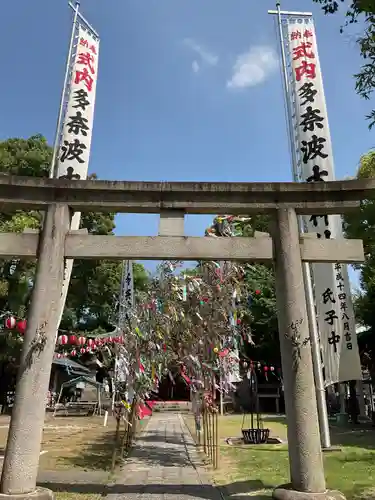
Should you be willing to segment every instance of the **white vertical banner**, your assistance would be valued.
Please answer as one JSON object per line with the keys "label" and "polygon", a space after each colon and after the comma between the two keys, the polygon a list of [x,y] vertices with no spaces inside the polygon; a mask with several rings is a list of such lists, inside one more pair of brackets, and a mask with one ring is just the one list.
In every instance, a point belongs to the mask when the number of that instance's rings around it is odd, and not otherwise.
{"label": "white vertical banner", "polygon": [[[325,182],[335,180],[333,156],[320,64],[318,54],[314,23],[311,17],[300,18],[292,16],[285,18],[287,40],[284,40],[289,61],[289,71],[291,75],[291,101],[296,152],[300,178],[304,182]],[[345,264],[312,264],[318,321],[325,374],[325,382],[327,386],[339,382],[362,379],[362,375],[355,328],[355,320],[347,268]],[[307,232],[316,234],[319,239],[338,239],[343,238],[341,215],[313,215],[304,217],[304,224]]]}
{"label": "white vertical banner", "polygon": [[87,177],[91,144],[95,102],[98,68],[99,40],[88,31],[81,24],[78,29],[78,36],[76,54],[73,63],[69,99],[63,124],[62,137],[57,159],[57,177],[61,179],[76,180],[83,179]]}
{"label": "white vertical banner", "polygon": [[[72,66],[69,97],[62,128],[62,136],[57,155],[57,175],[58,179],[77,180],[83,180],[87,178],[91,145],[95,102],[98,68],[99,44],[99,38],[95,36],[87,29],[79,24],[76,52]],[[73,265],[73,259],[67,259],[61,300],[60,323],[64,309]],[[71,230],[78,230],[80,225],[81,212],[75,212],[71,222]]]}

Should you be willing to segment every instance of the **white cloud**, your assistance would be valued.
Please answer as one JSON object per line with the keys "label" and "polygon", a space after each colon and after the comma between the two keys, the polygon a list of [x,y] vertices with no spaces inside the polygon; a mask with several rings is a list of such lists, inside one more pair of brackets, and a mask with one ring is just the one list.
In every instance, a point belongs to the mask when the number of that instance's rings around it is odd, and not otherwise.
{"label": "white cloud", "polygon": [[253,46],[246,52],[238,56],[232,70],[232,76],[227,82],[227,87],[231,89],[237,89],[255,86],[264,82],[270,74],[274,72],[278,67],[278,60],[276,52],[272,47],[266,46]]}
{"label": "white cloud", "polygon": [[194,73],[198,73],[200,69],[199,63],[195,60],[192,63],[192,69]]}
{"label": "white cloud", "polygon": [[219,60],[218,56],[215,54],[209,51],[201,45],[196,42],[193,39],[187,38],[185,39],[184,40],[184,44],[197,54],[198,54],[202,61],[207,64],[211,66],[216,66]]}

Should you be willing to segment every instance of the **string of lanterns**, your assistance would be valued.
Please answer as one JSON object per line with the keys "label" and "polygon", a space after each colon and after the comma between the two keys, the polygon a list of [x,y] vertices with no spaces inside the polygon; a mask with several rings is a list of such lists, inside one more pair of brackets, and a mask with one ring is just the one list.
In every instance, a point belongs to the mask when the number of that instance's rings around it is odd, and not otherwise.
{"label": "string of lanterns", "polygon": [[262,375],[267,382],[268,380],[268,376],[272,376],[276,377],[278,381],[282,381],[282,371],[280,367],[276,367],[271,364],[265,364],[258,361],[249,360],[249,361],[245,360],[241,360],[241,364],[244,369],[250,372],[257,373]]}
{"label": "string of lanterns", "polygon": [[246,361],[242,361],[242,366],[251,370],[255,370],[256,369],[260,371],[269,372],[267,371],[273,372],[276,370],[274,366],[273,365],[269,365],[263,364],[260,362]]}
{"label": "string of lanterns", "polygon": [[27,322],[25,319],[21,319],[17,320],[14,316],[10,316],[5,319],[4,325],[7,330],[12,330],[16,329],[18,333],[22,335],[25,333],[27,326]]}
{"label": "string of lanterns", "polygon": [[122,336],[118,336],[114,337],[110,336],[105,338],[87,338],[82,336],[70,335],[62,334],[57,339],[57,345],[62,346],[71,347],[72,349],[69,353],[67,352],[60,353],[60,352],[55,353],[55,357],[59,359],[63,357],[70,356],[74,357],[80,354],[90,353],[93,351],[106,345],[120,344],[124,344],[124,339]]}
{"label": "string of lanterns", "polygon": [[[109,336],[105,338],[87,338],[83,336],[77,336],[73,334],[69,335],[64,334],[57,336],[56,345],[61,346],[71,347],[72,348],[70,352],[55,352],[55,358],[61,358],[69,356],[75,357],[79,354],[91,353],[93,351],[106,345],[120,344],[124,344],[124,338],[121,336],[114,336],[116,337]],[[5,329],[10,330],[16,330],[19,334],[24,335],[27,328],[27,320],[23,319],[18,319],[13,316],[8,316],[4,322]]]}

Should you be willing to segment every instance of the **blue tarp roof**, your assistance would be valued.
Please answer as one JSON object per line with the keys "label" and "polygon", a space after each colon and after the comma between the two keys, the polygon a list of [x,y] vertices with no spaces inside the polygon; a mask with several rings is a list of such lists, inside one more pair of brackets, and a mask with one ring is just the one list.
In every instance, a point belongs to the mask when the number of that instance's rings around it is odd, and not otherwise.
{"label": "blue tarp roof", "polygon": [[74,370],[74,371],[78,371],[82,373],[91,373],[91,371],[83,365],[67,358],[56,358],[53,360],[53,364],[62,366],[67,368],[68,367]]}

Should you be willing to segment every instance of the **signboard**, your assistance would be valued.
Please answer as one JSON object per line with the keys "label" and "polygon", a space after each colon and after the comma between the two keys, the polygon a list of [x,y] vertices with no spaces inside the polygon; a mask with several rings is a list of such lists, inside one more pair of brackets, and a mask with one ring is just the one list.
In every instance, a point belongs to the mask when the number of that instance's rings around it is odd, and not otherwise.
{"label": "signboard", "polygon": [[[314,24],[312,17],[298,18],[289,16],[286,20],[285,30],[287,37],[285,43],[290,64],[288,69],[291,73],[291,101],[293,118],[295,146],[300,178],[302,182],[327,182],[335,180],[332,147],[325,99]],[[345,264],[314,264],[312,267],[319,328],[325,374],[325,382],[327,386],[337,382],[362,379],[362,375],[355,328],[355,321],[347,268]],[[304,217],[305,230],[310,233],[314,233],[318,239],[338,239],[343,238],[341,215],[312,215]]]}

